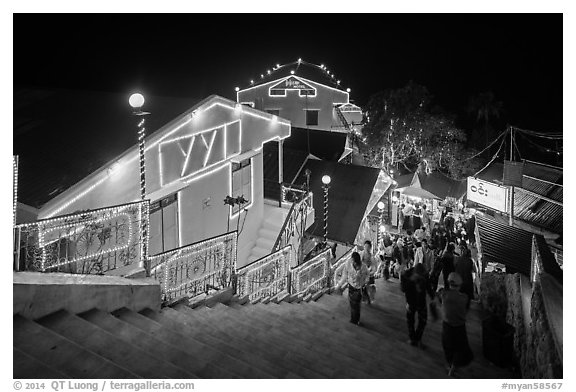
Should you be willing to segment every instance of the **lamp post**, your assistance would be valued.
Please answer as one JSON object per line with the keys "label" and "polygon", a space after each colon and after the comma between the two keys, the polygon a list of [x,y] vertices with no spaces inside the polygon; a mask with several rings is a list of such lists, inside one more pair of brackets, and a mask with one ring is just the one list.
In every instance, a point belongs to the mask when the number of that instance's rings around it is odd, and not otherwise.
{"label": "lamp post", "polygon": [[[138,132],[137,131],[139,148],[140,170],[140,187],[141,199],[142,201],[146,200],[146,189],[145,166],[145,146],[144,142],[145,134],[145,116],[150,114],[150,113],[142,111],[142,107],[145,101],[143,95],[139,93],[135,93],[130,96],[129,101],[130,106],[134,109],[132,114],[138,118],[139,120],[137,124]],[[147,278],[150,276],[150,269],[148,263],[148,224],[145,218],[141,223],[141,267],[145,268]]]}
{"label": "lamp post", "polygon": [[328,175],[324,175],[322,178],[323,187],[324,193],[324,245],[327,246],[328,224],[328,195],[329,185],[331,181],[331,177]]}
{"label": "lamp post", "polygon": [[377,234],[377,249],[379,248],[382,238],[382,233],[381,235],[383,223],[383,216],[385,205],[382,201],[378,201],[377,205],[379,216]]}

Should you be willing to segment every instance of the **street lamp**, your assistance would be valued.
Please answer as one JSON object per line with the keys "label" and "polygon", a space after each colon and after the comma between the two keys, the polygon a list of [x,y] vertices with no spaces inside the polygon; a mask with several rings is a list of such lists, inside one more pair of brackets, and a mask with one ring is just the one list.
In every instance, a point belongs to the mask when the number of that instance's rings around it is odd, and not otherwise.
{"label": "street lamp", "polygon": [[325,246],[327,245],[328,225],[328,195],[329,185],[331,181],[331,177],[328,175],[324,175],[322,178],[323,187],[324,193],[324,242]]}
{"label": "street lamp", "polygon": [[[146,189],[145,166],[145,147],[144,143],[145,133],[145,116],[151,114],[142,110],[145,100],[143,95],[139,93],[135,93],[130,96],[129,101],[130,106],[134,109],[132,114],[138,118],[141,117],[137,124],[138,132],[139,155],[140,163],[140,185],[141,199],[142,201],[146,200]],[[150,269],[147,262],[148,250],[148,227],[147,220],[143,220],[141,223],[141,254],[142,264],[141,266],[145,268],[147,278],[150,276]]]}
{"label": "street lamp", "polygon": [[383,215],[385,206],[384,202],[380,201],[377,204],[378,211],[379,215],[378,227],[377,236],[377,246],[379,247],[380,244],[382,239],[382,232],[381,228],[383,227]]}

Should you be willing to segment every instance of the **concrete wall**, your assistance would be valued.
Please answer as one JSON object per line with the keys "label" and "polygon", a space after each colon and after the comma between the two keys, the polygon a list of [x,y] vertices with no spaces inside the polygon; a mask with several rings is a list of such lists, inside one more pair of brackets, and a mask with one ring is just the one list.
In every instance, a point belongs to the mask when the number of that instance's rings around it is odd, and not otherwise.
{"label": "concrete wall", "polygon": [[[482,275],[481,299],[483,308],[505,319],[507,323],[515,327],[514,344],[514,350],[518,366],[523,378],[533,379],[540,378],[562,378],[563,372],[562,359],[557,351],[544,302],[541,285],[539,279],[533,286],[531,292],[527,291],[520,274],[486,273]],[[530,309],[527,310],[522,298],[527,295],[530,297],[529,304]]]}
{"label": "concrete wall", "polygon": [[81,313],[95,308],[109,312],[125,307],[134,311],[140,311],[147,308],[159,311],[161,302],[161,293],[160,286],[153,278],[143,279],[129,279],[117,277],[89,275],[73,275],[58,273],[13,272],[13,314],[19,314],[27,318],[36,319],[62,309],[75,313]]}
{"label": "concrete wall", "polygon": [[[242,90],[237,93],[237,102],[254,102],[256,107],[264,111],[269,110],[280,110],[279,116],[291,121],[292,126],[306,128],[306,118],[305,109],[319,109],[319,113],[318,126],[309,126],[310,129],[319,129],[330,130],[333,125],[340,126],[341,124],[333,109],[333,104],[338,103],[349,103],[349,94],[345,91],[337,89],[317,83],[307,79],[300,78],[303,82],[316,88],[316,96],[300,96],[298,90],[286,90],[286,96],[270,96],[269,91],[270,87],[275,85],[285,78],[281,78],[255,87]],[[257,107],[261,104],[261,108]]]}

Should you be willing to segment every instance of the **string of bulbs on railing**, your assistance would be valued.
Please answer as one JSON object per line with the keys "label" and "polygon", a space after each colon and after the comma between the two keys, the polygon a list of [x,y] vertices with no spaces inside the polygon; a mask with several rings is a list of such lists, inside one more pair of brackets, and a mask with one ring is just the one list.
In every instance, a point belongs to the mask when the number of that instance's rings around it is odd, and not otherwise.
{"label": "string of bulbs on railing", "polygon": [[[310,66],[319,68],[329,76],[331,81],[334,86],[340,87],[341,81],[337,79],[334,73],[329,70],[324,64],[317,64],[306,62],[300,58],[292,63],[282,64],[277,63],[271,69],[267,69],[265,72],[260,74],[260,80],[263,81],[277,71],[284,68],[296,65],[297,68],[290,71],[291,76],[295,74],[298,67],[302,64]],[[257,82],[253,79],[250,79],[250,86],[254,86]],[[235,87],[235,91],[238,92],[240,89],[240,87]],[[345,90],[349,93],[352,89],[348,88]]]}

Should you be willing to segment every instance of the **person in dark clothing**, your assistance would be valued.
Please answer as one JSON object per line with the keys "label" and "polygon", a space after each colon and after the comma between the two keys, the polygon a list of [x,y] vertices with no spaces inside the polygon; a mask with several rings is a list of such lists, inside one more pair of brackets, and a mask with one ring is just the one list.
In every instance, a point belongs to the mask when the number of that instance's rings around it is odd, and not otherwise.
{"label": "person in dark clothing", "polygon": [[455,220],[452,216],[448,215],[444,218],[444,225],[446,229],[447,232],[453,232],[455,227]]}
{"label": "person in dark clothing", "polygon": [[444,287],[448,287],[448,278],[449,274],[455,271],[455,267],[454,252],[455,247],[453,243],[448,243],[440,261],[442,274],[443,274]]}
{"label": "person in dark clothing", "polygon": [[475,246],[475,216],[473,215],[467,220],[466,225],[466,230],[470,244],[471,246]]}
{"label": "person in dark clothing", "polygon": [[464,246],[461,251],[462,255],[456,259],[455,266],[455,271],[459,274],[462,279],[462,284],[459,291],[467,295],[468,299],[466,307],[468,309],[470,305],[470,301],[474,298],[474,288],[473,275],[476,271],[475,265],[471,258],[471,253],[469,249]]}
{"label": "person in dark clothing", "polygon": [[462,279],[457,273],[453,272],[448,277],[449,284],[446,288],[439,291],[437,295],[442,305],[443,322],[442,327],[442,344],[446,360],[449,367],[448,376],[455,376],[456,368],[468,365],[472,361],[474,356],[469,344],[467,337],[466,324],[466,303],[467,299],[466,295],[460,292],[460,287],[462,283]]}
{"label": "person in dark clothing", "polygon": [[[401,288],[405,295],[407,303],[406,312],[409,339],[409,343],[414,346],[422,346],[421,341],[422,337],[427,321],[427,305],[426,294],[433,298],[433,292],[431,288],[427,274],[423,265],[419,263],[415,266],[407,270],[401,277]],[[418,316],[418,325],[415,329],[415,319],[416,313]]]}

